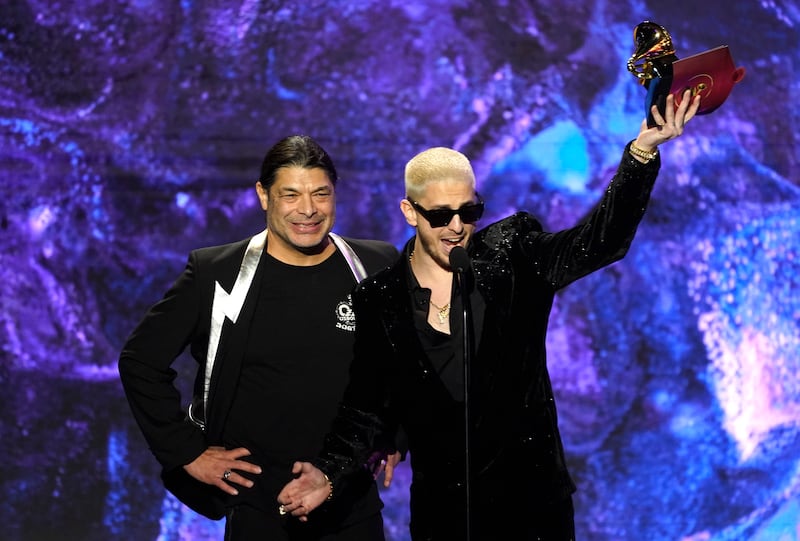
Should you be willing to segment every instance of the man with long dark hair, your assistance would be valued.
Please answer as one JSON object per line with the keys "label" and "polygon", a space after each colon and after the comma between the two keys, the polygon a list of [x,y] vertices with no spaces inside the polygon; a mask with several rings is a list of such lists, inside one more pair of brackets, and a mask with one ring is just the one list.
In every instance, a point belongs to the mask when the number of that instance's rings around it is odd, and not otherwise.
{"label": "man with long dark hair", "polygon": [[[315,520],[305,523],[277,511],[274,502],[281,487],[291,479],[291,463],[299,457],[317,456],[346,384],[355,328],[350,298],[352,287],[369,273],[387,266],[399,256],[393,245],[380,241],[345,239],[331,232],[335,219],[337,174],[330,156],[309,136],[290,136],[278,142],[267,152],[255,190],[266,215],[267,229],[250,238],[227,245],[197,249],[190,254],[186,268],[162,300],[153,306],[130,336],[120,355],[119,371],[131,409],[151,449],[162,466],[165,486],[192,509],[212,519],[226,518],[226,541],[267,540],[383,541],[384,537],[374,470],[358,473],[345,496]],[[198,364],[192,403],[184,413],[171,364],[187,346]],[[390,481],[392,461],[385,472]]]}

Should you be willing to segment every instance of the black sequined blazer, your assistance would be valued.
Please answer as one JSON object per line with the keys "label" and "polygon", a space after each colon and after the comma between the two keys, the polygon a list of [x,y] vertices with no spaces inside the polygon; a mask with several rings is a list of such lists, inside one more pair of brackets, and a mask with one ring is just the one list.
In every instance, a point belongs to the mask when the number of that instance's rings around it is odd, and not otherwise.
{"label": "black sequined blazer", "polygon": [[[625,256],[642,217],[660,165],[657,159],[645,165],[633,159],[626,151],[614,178],[593,210],[575,227],[555,233],[543,232],[539,221],[522,211],[476,232],[468,247],[474,270],[476,288],[484,303],[479,336],[471,366],[470,403],[471,407],[470,454],[473,476],[471,488],[475,514],[502,512],[503,520],[524,520],[525,508],[565,498],[576,489],[567,469],[557,422],[556,407],[546,364],[545,335],[555,293],[572,282]],[[457,499],[465,477],[463,404],[453,401],[425,354],[415,329],[411,297],[408,289],[409,257],[404,257],[391,267],[363,281],[354,292],[353,303],[357,321],[355,359],[351,369],[351,380],[332,432],[327,438],[326,452],[317,463],[332,479],[335,487],[380,444],[380,435],[387,425],[400,424],[407,434],[413,477],[411,492],[411,528],[424,515],[442,517],[442,506]],[[510,501],[524,515],[516,518],[508,510]],[[509,498],[509,491],[516,488],[519,495]],[[406,256],[413,243],[413,237],[406,247]]]}

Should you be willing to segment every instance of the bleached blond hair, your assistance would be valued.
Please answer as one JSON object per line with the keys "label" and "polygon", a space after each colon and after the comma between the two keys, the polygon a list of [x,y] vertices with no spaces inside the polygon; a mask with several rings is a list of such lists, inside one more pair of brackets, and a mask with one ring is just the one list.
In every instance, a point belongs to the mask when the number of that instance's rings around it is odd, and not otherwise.
{"label": "bleached blond hair", "polygon": [[408,161],[405,168],[405,184],[406,196],[415,200],[422,196],[426,187],[433,182],[448,180],[465,181],[470,183],[473,189],[475,188],[475,176],[469,159],[464,155],[456,150],[444,147],[433,147],[421,152]]}

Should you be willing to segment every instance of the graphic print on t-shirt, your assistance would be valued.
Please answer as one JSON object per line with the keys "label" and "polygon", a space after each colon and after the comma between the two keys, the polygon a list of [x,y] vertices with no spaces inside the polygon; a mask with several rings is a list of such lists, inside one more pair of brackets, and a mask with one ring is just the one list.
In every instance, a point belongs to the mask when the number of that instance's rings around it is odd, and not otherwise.
{"label": "graphic print on t-shirt", "polygon": [[355,316],[353,312],[352,305],[351,295],[348,293],[346,300],[339,303],[336,307],[336,314],[337,320],[336,327],[339,329],[350,332],[355,332]]}

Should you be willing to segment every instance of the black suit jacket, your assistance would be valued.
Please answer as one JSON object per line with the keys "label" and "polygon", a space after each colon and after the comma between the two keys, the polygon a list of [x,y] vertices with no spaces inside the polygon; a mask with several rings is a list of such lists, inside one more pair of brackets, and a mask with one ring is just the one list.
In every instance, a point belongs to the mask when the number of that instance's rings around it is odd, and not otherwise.
{"label": "black suit jacket", "polygon": [[[259,256],[256,270],[235,322],[226,317],[221,327],[205,409],[203,403],[206,362],[212,328],[212,309],[217,287],[231,294],[251,238],[241,241],[221,246],[203,248],[191,252],[185,269],[163,298],[150,309],[128,339],[122,350],[118,366],[124,389],[134,416],[155,456],[162,466],[162,477],[167,488],[192,509],[210,518],[219,519],[224,515],[223,494],[218,488],[195,481],[182,469],[212,445],[220,445],[226,417],[234,397],[242,359],[260,285],[264,258]],[[177,389],[173,384],[176,374],[170,365],[188,346],[197,364],[193,401],[196,415],[205,421],[205,430],[188,418]],[[380,241],[345,239],[358,256],[368,274],[384,268],[397,258],[397,250],[390,244]]]}
{"label": "black suit jacket", "polygon": [[[475,516],[486,515],[483,524],[506,525],[513,532],[515,521],[526,521],[528,508],[564,499],[576,489],[567,468],[558,427],[556,407],[546,364],[545,336],[555,292],[574,281],[625,256],[643,214],[659,167],[658,160],[644,166],[625,153],[616,175],[592,212],[574,228],[554,233],[544,232],[539,222],[527,213],[518,213],[476,232],[467,249],[473,264],[476,293],[482,298],[483,313],[474,320],[482,322],[471,366],[471,459]],[[411,524],[448,522],[445,509],[457,496],[465,478],[463,405],[452,400],[426,355],[415,328],[412,301],[408,290],[409,252],[415,239],[410,239],[403,259],[361,283],[352,296],[357,323],[355,357],[344,402],[318,465],[332,478],[344,475],[364,459],[376,434],[397,423],[407,434],[413,474],[411,498]]]}

